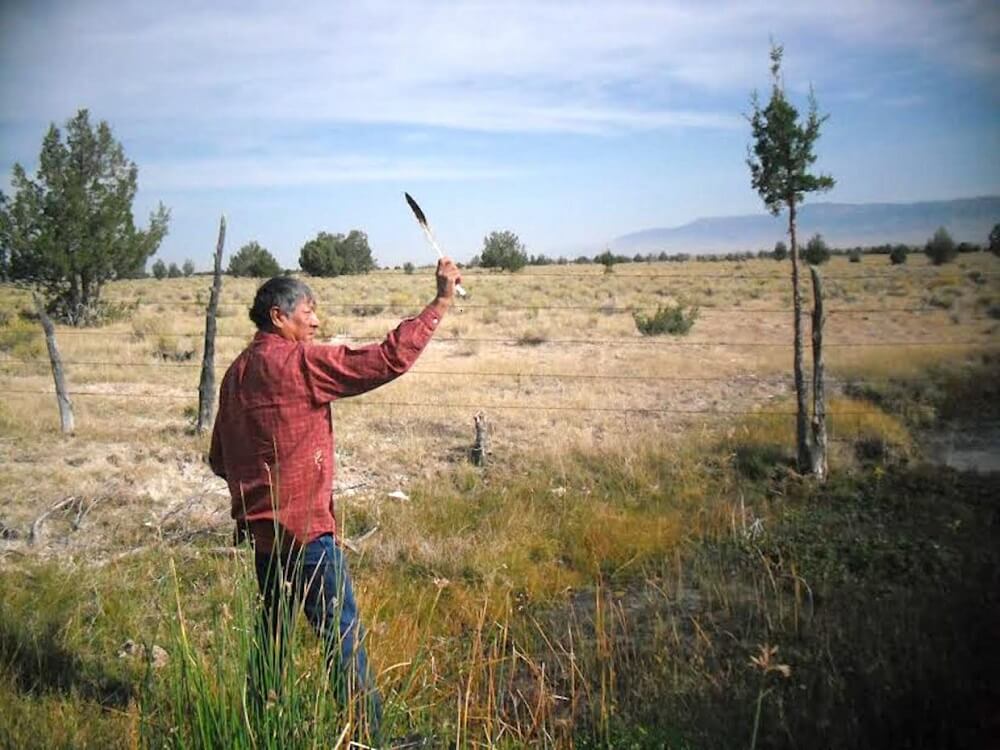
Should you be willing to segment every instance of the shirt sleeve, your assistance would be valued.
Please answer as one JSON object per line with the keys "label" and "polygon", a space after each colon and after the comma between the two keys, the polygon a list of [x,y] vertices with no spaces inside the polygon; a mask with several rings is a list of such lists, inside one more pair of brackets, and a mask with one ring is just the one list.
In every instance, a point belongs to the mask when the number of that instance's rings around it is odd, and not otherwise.
{"label": "shirt sleeve", "polygon": [[356,348],[318,344],[305,344],[302,348],[303,368],[307,387],[314,402],[320,404],[370,391],[392,380],[406,372],[418,358],[430,340],[440,321],[437,312],[428,306],[417,317],[404,320],[379,344],[372,344]]}
{"label": "shirt sleeve", "polygon": [[224,456],[222,446],[221,432],[222,416],[222,405],[220,400],[220,406],[213,427],[209,456],[209,464],[214,474],[224,479],[226,478]]}

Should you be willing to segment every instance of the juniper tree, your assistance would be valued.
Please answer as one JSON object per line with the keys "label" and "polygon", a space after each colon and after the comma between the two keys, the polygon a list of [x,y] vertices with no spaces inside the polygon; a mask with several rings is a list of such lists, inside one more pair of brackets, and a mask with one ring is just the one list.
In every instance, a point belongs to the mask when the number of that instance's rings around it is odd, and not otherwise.
{"label": "juniper tree", "polygon": [[352,230],[346,235],[321,232],[313,239],[306,242],[300,250],[299,264],[302,270],[313,276],[329,277],[350,274],[364,274],[377,268],[366,233],[359,230]]}
{"label": "juniper tree", "polygon": [[480,254],[481,265],[486,268],[499,268],[505,270],[516,271],[527,265],[528,257],[524,245],[515,233],[509,230],[493,231],[483,239],[483,248]]}
{"label": "juniper tree", "polygon": [[256,241],[250,241],[241,247],[237,253],[231,256],[227,273],[232,276],[241,277],[269,278],[281,274],[281,268],[273,255]]}
{"label": "juniper tree", "polygon": [[794,347],[793,364],[797,403],[796,427],[797,461],[800,471],[808,471],[811,464],[805,384],[803,373],[803,349],[802,300],[799,282],[799,252],[796,232],[797,210],[807,193],[826,191],[834,186],[834,179],[828,175],[814,174],[809,171],[816,159],[813,148],[827,117],[819,115],[815,95],[810,91],[808,112],[804,121],[800,121],[798,110],[787,99],[781,74],[783,46],[772,44],[770,55],[772,82],[771,96],[766,106],[762,106],[756,91],[751,96],[752,113],[748,117],[752,130],[753,144],[748,150],[747,163],[750,169],[752,186],[759,194],[770,212],[775,216],[787,209],[792,271],[794,319]]}
{"label": "juniper tree", "polygon": [[12,196],[0,194],[0,257],[5,275],[14,280],[27,282],[44,292],[49,311],[66,321],[79,326],[95,319],[103,285],[114,278],[132,278],[139,275],[167,232],[169,213],[162,203],[150,216],[148,229],[136,228],[131,208],[137,189],[137,166],[127,158],[106,121],[92,127],[87,109],[82,109],[66,124],[65,136],[53,123],[43,139],[36,176],[30,176],[20,164],[13,165]]}

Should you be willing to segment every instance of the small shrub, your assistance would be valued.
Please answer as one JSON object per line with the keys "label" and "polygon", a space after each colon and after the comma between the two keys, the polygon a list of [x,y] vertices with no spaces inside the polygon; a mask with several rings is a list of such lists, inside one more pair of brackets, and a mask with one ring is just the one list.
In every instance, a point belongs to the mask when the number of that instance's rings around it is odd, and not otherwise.
{"label": "small shrub", "polygon": [[359,317],[365,317],[374,316],[382,313],[386,308],[382,305],[360,305],[352,307],[351,310],[352,315]]}
{"label": "small shrub", "polygon": [[926,301],[929,306],[945,310],[950,309],[954,306],[955,302],[954,296],[941,294],[943,295],[932,294]]}
{"label": "small shrub", "polygon": [[171,336],[159,336],[154,345],[152,353],[155,358],[170,362],[188,362],[193,360],[196,354],[196,350],[190,341],[182,338]]}
{"label": "small shrub", "polygon": [[906,246],[902,245],[897,245],[892,247],[889,253],[889,260],[892,265],[901,265],[906,263],[908,254]]}
{"label": "small shrub", "polygon": [[940,227],[925,245],[925,253],[934,265],[940,265],[953,261],[958,253],[957,247],[950,235],[944,227]]}
{"label": "small shrub", "polygon": [[131,320],[138,308],[139,304],[138,300],[124,300],[120,301],[102,301],[97,305],[93,315],[93,325],[103,325],[123,321]]}
{"label": "small shrub", "polygon": [[831,255],[829,248],[821,234],[815,234],[808,242],[802,255],[808,264],[815,265],[819,265],[826,262],[830,259]]}
{"label": "small shrub", "polygon": [[517,345],[522,346],[537,346],[545,343],[548,339],[548,334],[539,330],[526,330],[517,339]]}
{"label": "small shrub", "polygon": [[691,330],[700,312],[697,307],[686,308],[680,303],[674,306],[659,306],[654,314],[646,316],[638,312],[633,312],[633,318],[640,333],[647,336],[664,334],[679,335],[685,335]]}

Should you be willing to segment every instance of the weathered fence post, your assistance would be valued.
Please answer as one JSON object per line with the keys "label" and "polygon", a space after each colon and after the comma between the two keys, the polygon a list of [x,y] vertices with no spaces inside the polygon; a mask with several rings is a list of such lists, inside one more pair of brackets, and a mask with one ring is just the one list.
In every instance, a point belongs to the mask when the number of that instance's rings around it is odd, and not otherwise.
{"label": "weathered fence post", "polygon": [[224,214],[220,220],[218,239],[214,260],[214,269],[213,282],[206,314],[205,333],[199,391],[199,406],[196,430],[200,434],[211,426],[213,417],[214,397],[214,348],[216,333],[216,319],[221,291],[221,269],[226,227],[226,222]]}
{"label": "weathered fence post", "polygon": [[55,337],[54,327],[46,312],[42,299],[36,294],[34,298],[34,303],[43,328],[53,375],[58,406],[60,415],[61,429],[62,433],[72,433],[75,428],[74,414],[66,386],[64,373]]}
{"label": "weathered fence post", "polygon": [[474,464],[478,466],[483,466],[487,463],[488,447],[488,425],[485,416],[481,411],[474,416],[475,436],[475,441],[471,453],[471,457]]}
{"label": "weathered fence post", "polygon": [[827,459],[827,441],[823,349],[823,328],[825,321],[823,303],[823,290],[821,276],[817,267],[810,265],[813,288],[814,306],[812,318],[813,380],[813,404],[811,446],[811,471],[820,481],[825,480],[828,468]]}

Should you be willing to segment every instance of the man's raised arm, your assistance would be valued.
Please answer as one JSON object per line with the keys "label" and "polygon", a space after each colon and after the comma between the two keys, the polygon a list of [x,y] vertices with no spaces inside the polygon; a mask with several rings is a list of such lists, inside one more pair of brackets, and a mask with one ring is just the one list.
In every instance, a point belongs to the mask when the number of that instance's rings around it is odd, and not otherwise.
{"label": "man's raised arm", "polygon": [[356,348],[316,344],[303,346],[303,370],[314,401],[322,403],[367,392],[394,379],[408,370],[423,351],[453,301],[456,284],[461,282],[460,271],[451,259],[445,258],[438,261],[436,277],[437,292],[435,297],[417,317],[403,321],[380,343]]}

